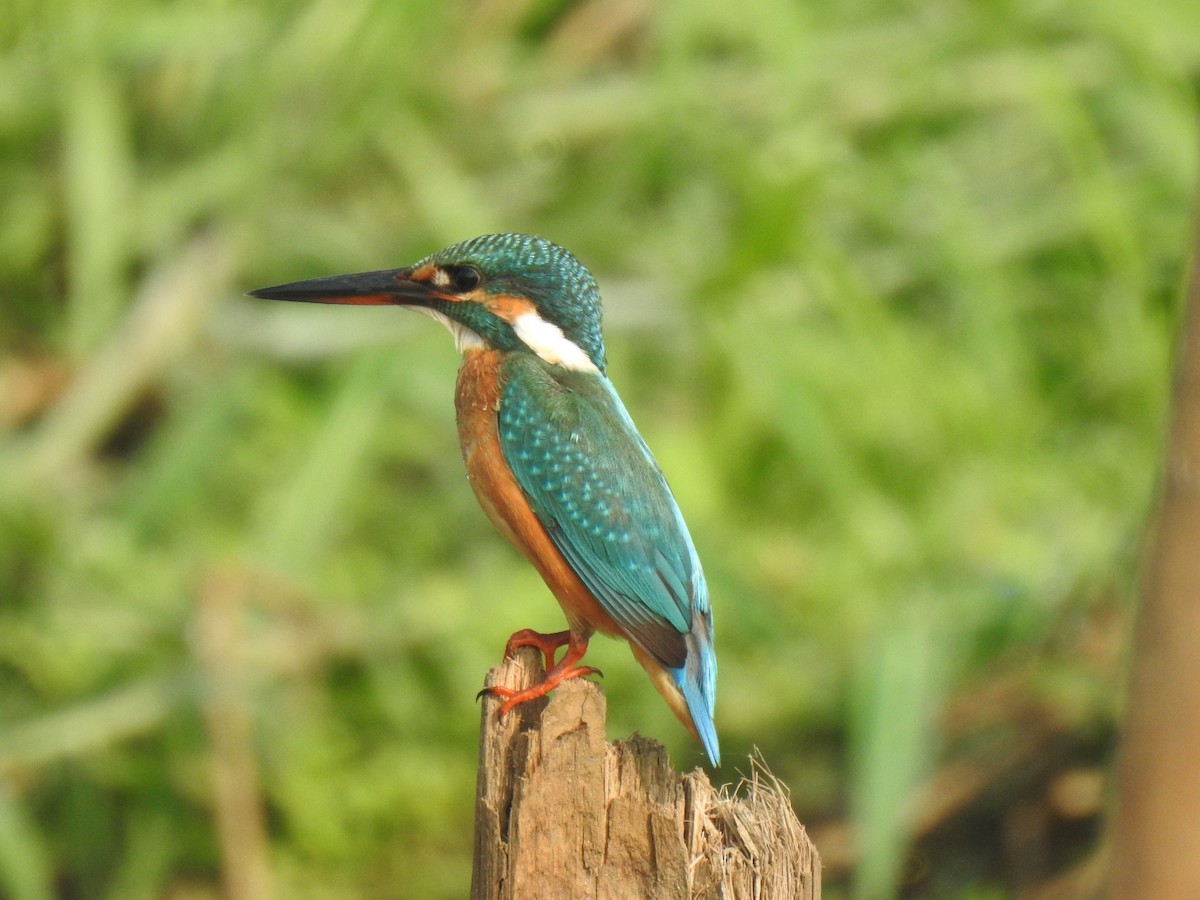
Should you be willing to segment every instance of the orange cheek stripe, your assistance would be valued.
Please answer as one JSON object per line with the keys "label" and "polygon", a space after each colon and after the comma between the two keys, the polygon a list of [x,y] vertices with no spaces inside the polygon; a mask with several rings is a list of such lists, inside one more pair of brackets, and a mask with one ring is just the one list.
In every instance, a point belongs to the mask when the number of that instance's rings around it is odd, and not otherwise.
{"label": "orange cheek stripe", "polygon": [[511,324],[520,316],[532,312],[536,312],[536,308],[532,302],[527,299],[510,295],[501,294],[480,298],[489,312]]}

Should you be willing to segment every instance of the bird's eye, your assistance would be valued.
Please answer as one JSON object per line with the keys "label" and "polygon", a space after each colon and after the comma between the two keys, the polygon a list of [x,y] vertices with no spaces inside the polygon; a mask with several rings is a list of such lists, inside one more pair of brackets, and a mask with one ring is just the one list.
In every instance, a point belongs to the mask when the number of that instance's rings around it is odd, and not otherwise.
{"label": "bird's eye", "polygon": [[472,266],[459,266],[449,269],[452,286],[456,292],[466,292],[472,290],[478,286],[481,280],[480,272]]}

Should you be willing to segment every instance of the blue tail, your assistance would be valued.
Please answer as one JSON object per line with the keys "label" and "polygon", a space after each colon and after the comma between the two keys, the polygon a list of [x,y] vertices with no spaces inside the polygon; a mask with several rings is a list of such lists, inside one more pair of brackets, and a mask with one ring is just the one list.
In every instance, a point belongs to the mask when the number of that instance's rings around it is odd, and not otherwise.
{"label": "blue tail", "polygon": [[670,670],[671,675],[684,698],[693,724],[712,766],[720,766],[720,755],[719,744],[713,717],[715,705],[715,692],[717,665],[711,642],[711,618],[698,616],[692,631],[687,637],[687,660],[683,668]]}

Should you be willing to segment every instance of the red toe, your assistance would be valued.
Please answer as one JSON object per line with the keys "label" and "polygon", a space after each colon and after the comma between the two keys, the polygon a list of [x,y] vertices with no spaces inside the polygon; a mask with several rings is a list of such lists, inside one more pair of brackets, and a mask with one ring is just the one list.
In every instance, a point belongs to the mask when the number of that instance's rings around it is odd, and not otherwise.
{"label": "red toe", "polygon": [[523,629],[513,634],[507,642],[505,652],[505,659],[513,658],[517,649],[523,647],[532,647],[538,650],[543,654],[545,661],[545,668],[548,672],[553,669],[555,662],[554,657],[558,648],[570,643],[571,634],[568,630],[554,633],[541,633],[531,629]]}
{"label": "red toe", "polygon": [[[588,646],[588,639],[577,636],[568,631],[549,634],[543,634],[527,629],[516,633],[511,637],[506,648],[506,657],[511,657],[517,647],[534,647],[543,653],[549,663],[543,680],[525,689],[521,690],[495,685],[483,691],[505,699],[496,713],[501,718],[518,705],[546,695],[564,681],[595,674],[602,674],[595,667],[578,665]],[[553,664],[553,655],[557,648],[565,644],[568,648],[562,659]]]}

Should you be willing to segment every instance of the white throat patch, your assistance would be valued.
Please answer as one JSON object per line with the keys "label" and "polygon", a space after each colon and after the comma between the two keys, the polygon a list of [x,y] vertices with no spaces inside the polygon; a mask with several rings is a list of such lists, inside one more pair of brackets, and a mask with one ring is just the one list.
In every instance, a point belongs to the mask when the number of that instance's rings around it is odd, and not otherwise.
{"label": "white throat patch", "polygon": [[578,345],[566,337],[559,327],[541,318],[536,311],[529,311],[516,316],[511,323],[517,337],[547,363],[559,365],[571,370],[589,372],[599,374],[599,370],[584,350]]}
{"label": "white throat patch", "polygon": [[416,306],[412,308],[443,324],[451,333],[454,339],[456,348],[459,352],[464,354],[470,349],[482,349],[486,346],[483,338],[475,331],[437,311],[427,307]]}

